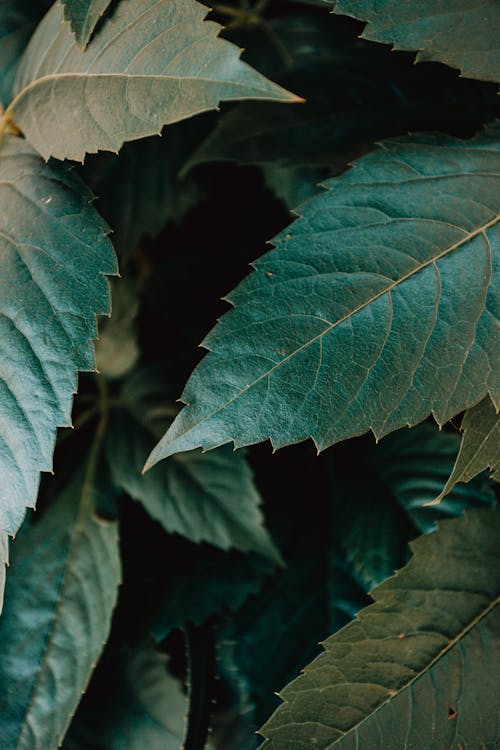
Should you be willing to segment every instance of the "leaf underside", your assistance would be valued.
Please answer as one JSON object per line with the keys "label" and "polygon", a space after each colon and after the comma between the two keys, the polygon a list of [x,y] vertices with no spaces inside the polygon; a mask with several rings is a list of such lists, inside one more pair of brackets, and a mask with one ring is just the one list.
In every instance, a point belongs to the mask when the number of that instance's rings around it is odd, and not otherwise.
{"label": "leaf underside", "polygon": [[391,44],[398,50],[419,50],[416,61],[439,61],[459,69],[465,77],[500,82],[500,51],[498,41],[498,30],[500,26],[500,4],[495,0],[408,0],[336,0],[333,12],[352,16],[368,23],[361,37],[369,40]]}
{"label": "leaf underside", "polygon": [[7,136],[2,143],[0,153],[0,472],[0,529],[14,535],[20,525],[27,505],[33,507],[37,496],[40,472],[51,470],[56,427],[70,425],[72,396],[77,386],[77,370],[94,370],[93,340],[96,336],[96,314],[109,313],[109,288],[105,274],[117,273],[116,259],[111,244],[106,236],[107,228],[91,204],[92,194],[69,169],[56,163],[46,164],[23,139]]}
{"label": "leaf underside", "polygon": [[12,546],[12,558],[6,590],[5,606],[0,621],[0,733],[2,748],[21,750],[45,750],[58,747],[80,700],[109,632],[121,576],[117,523],[97,520],[94,513],[93,498],[99,486],[88,481],[81,470],[40,519],[20,535]]}
{"label": "leaf underside", "polygon": [[463,519],[443,521],[438,532],[420,537],[412,546],[414,557],[407,566],[372,592],[375,603],[361,612],[355,621],[325,641],[323,653],[305,669],[303,674],[279,693],[284,702],[261,730],[266,739],[261,748],[268,750],[308,749],[328,750],[332,747],[377,750],[409,747],[425,749],[451,747],[459,740],[465,746],[493,747],[498,739],[497,719],[500,700],[495,684],[500,662],[500,573],[498,539],[500,528],[500,512],[496,510],[470,511]]}
{"label": "leaf underside", "polygon": [[494,404],[500,402],[497,280],[499,268],[500,155],[498,129],[494,127],[469,141],[425,135],[385,141],[377,150],[358,161],[344,176],[327,181],[325,193],[305,204],[299,218],[273,241],[276,247],[256,262],[255,271],[226,298],[236,308],[225,315],[202,343],[210,351],[192,375],[181,397],[186,405],[148,459],[148,467],[170,454],[201,446],[206,450],[231,441],[238,447],[270,439],[275,449],[312,437],[318,450],[371,429],[377,438],[406,425],[414,425],[432,413],[440,425],[490,392]]}
{"label": "leaf underside", "polygon": [[465,413],[461,427],[463,434],[459,453],[453,470],[442,492],[436,499],[440,500],[455,488],[458,483],[467,483],[481,472],[489,468],[492,470],[492,478],[500,480],[500,419],[498,411],[493,405],[488,396],[478,404]]}
{"label": "leaf underside", "polygon": [[163,126],[217,107],[220,101],[240,99],[267,99],[293,102],[296,97],[265,78],[239,59],[239,49],[217,36],[221,26],[204,19],[208,11],[206,7],[192,0],[123,0],[83,52],[77,45],[68,24],[62,23],[62,6],[55,4],[33,36],[21,62],[14,89],[15,97],[9,108],[14,120],[37,150],[46,158],[52,156],[82,161],[85,155],[100,150],[118,151],[125,141],[160,133]]}
{"label": "leaf underside", "polygon": [[70,22],[71,28],[75,35],[77,42],[80,47],[85,48],[99,20],[104,14],[110,4],[111,0],[61,0],[64,7],[64,18]]}
{"label": "leaf underside", "polygon": [[9,542],[8,535],[4,532],[0,532],[0,614],[1,614],[3,607],[5,583],[6,579],[6,567],[9,561]]}

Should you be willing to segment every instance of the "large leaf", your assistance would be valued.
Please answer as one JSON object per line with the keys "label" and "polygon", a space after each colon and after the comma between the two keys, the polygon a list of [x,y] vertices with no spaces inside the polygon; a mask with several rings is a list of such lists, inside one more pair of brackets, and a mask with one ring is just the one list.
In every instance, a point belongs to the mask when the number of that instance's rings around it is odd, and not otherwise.
{"label": "large leaf", "polygon": [[194,371],[181,398],[186,405],[148,459],[148,467],[170,454],[199,447],[210,449],[232,440],[237,447],[269,439],[276,448],[312,437],[318,449],[371,429],[378,438],[402,426],[415,424],[432,413],[440,425],[489,392],[497,403],[500,398],[497,334],[498,298],[493,273],[498,273],[500,157],[498,129],[493,128],[468,142],[441,136],[418,136],[387,141],[376,151],[359,160],[343,177],[328,181],[326,193],[305,204],[299,218],[273,242],[277,246],[255,264],[255,271],[227,298],[236,308],[224,316],[202,344],[211,351]]}
{"label": "large leaf", "polygon": [[398,50],[420,50],[417,56],[418,61],[436,60],[460,69],[464,76],[500,82],[500,59],[498,47],[498,30],[500,26],[500,4],[495,0],[335,0],[334,12],[353,16],[368,23],[362,35],[366,39],[392,44]]}
{"label": "large leaf", "polygon": [[9,542],[8,535],[4,532],[0,532],[0,614],[1,614],[3,606],[5,583],[6,567],[9,561]]}
{"label": "large leaf", "polygon": [[440,505],[425,507],[440,491],[451,471],[460,443],[459,436],[454,432],[439,431],[436,426],[426,422],[414,428],[400,430],[386,437],[378,445],[346,444],[338,454],[334,450],[330,463],[332,467],[332,491],[335,503],[335,531],[346,557],[368,589],[382,582],[407,561],[407,542],[419,533],[434,530],[437,520],[462,515],[465,509],[494,503],[494,495],[485,477],[478,477],[468,486],[456,487]]}
{"label": "large leaf", "polygon": [[445,486],[437,499],[441,501],[439,507],[449,499],[442,500],[448,493],[458,490],[457,483],[465,483],[469,482],[480,473],[490,468],[494,479],[500,480],[500,420],[498,412],[488,397],[465,413],[461,426],[463,433],[462,441],[456,462]]}
{"label": "large leaf", "polygon": [[82,161],[86,152],[101,150],[117,151],[125,141],[159,133],[163,125],[175,122],[216,107],[220,101],[251,98],[293,101],[296,97],[272,83],[238,59],[239,49],[216,36],[221,28],[213,22],[203,22],[208,8],[192,0],[145,0],[140,3],[130,0],[122,0],[113,15],[94,37],[83,53],[78,47],[68,25],[62,22],[62,6],[55,4],[38,28],[25,53],[16,79],[15,96],[8,111],[28,139],[45,158],[52,156]]}
{"label": "large leaf", "polygon": [[109,5],[112,0],[61,0],[64,7],[64,17],[69,21],[78,43],[80,47],[85,48],[99,20],[104,14]]}
{"label": "large leaf", "polygon": [[414,557],[404,569],[373,591],[375,603],[360,613],[357,620],[324,642],[325,652],[309,665],[301,676],[281,691],[283,704],[260,731],[267,738],[261,747],[267,750],[314,748],[325,750],[335,747],[395,750],[405,746],[420,749],[454,747],[458,737],[464,747],[493,747],[497,740],[497,722],[500,700],[495,685],[500,663],[500,574],[498,538],[500,530],[500,512],[496,510],[469,511],[464,519],[444,521],[437,533],[420,537],[413,545]]}
{"label": "large leaf", "polygon": [[104,274],[114,274],[118,270],[113,250],[106,236],[107,228],[91,204],[92,194],[69,169],[54,163],[46,164],[23,139],[6,136],[0,148],[0,245],[1,263],[0,304],[1,320],[0,343],[0,529],[15,534],[23,518],[25,506],[33,506],[37,495],[40,471],[51,471],[56,426],[70,425],[72,395],[77,388],[76,370],[94,370],[93,340],[96,336],[96,313],[109,313],[109,287]]}
{"label": "large leaf", "polygon": [[12,544],[10,569],[7,584],[4,610],[0,620],[0,745],[6,750],[50,750],[59,746],[108,635],[120,581],[120,565],[117,523],[96,518],[94,504],[102,489],[100,476],[95,477],[92,467],[80,472],[51,506]]}
{"label": "large leaf", "polygon": [[265,528],[260,506],[261,498],[254,483],[251,471],[243,455],[233,452],[228,446],[207,455],[197,451],[180,454],[153,470],[145,476],[141,476],[141,469],[155,442],[155,437],[148,432],[147,428],[125,413],[114,413],[107,442],[107,455],[115,484],[136,500],[140,500],[148,512],[170,533],[179,533],[194,542],[204,541],[226,550],[232,548],[242,551],[255,551],[277,562],[281,557]]}
{"label": "large leaf", "polygon": [[11,97],[11,90],[14,80],[19,59],[24,50],[33,31],[50,4],[49,0],[4,0],[0,5],[0,104],[7,106]]}

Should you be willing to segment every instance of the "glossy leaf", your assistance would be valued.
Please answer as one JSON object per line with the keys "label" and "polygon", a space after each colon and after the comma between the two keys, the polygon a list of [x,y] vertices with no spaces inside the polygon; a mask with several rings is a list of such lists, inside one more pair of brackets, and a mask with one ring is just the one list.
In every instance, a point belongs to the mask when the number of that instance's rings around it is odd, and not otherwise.
{"label": "glossy leaf", "polygon": [[500,419],[497,411],[489,398],[485,398],[477,405],[468,410],[464,416],[461,427],[463,435],[459,453],[451,474],[442,492],[438,497],[441,505],[449,499],[443,500],[448,493],[456,491],[458,483],[467,483],[474,479],[478,474],[490,468],[494,479],[500,480]]}
{"label": "glossy leaf", "polygon": [[500,25],[500,5],[494,0],[408,0],[335,0],[334,12],[349,15],[368,22],[362,36],[366,39],[391,44],[398,50],[418,50],[417,61],[439,61],[460,69],[464,76],[500,82],[500,58],[498,52],[498,29]]}
{"label": "glossy leaf", "polygon": [[378,438],[404,425],[414,425],[432,413],[440,425],[489,392],[496,403],[500,401],[498,354],[498,287],[500,152],[496,127],[467,142],[440,136],[418,136],[387,141],[376,151],[359,160],[343,177],[326,182],[326,193],[305,204],[298,219],[273,241],[276,247],[255,263],[255,271],[226,298],[236,308],[225,315],[202,343],[209,351],[191,377],[181,397],[186,405],[148,459],[147,467],[174,453],[199,447],[210,449],[231,441],[238,447],[270,439],[275,449],[312,437],[318,450],[371,429]]}
{"label": "glossy leaf", "polygon": [[69,22],[74,33],[79,46],[85,48],[94,30],[96,25],[104,14],[110,4],[111,0],[61,0],[64,7],[64,18]]}
{"label": "glossy leaf", "polygon": [[181,534],[193,542],[207,542],[225,550],[232,548],[242,551],[255,551],[279,563],[281,558],[266,529],[260,507],[261,499],[253,480],[251,471],[243,455],[226,448],[207,454],[196,451],[177,455],[145,476],[141,476],[141,468],[156,439],[144,426],[123,413],[116,413],[113,418],[107,444],[107,455],[115,484],[132,497],[141,502],[153,518],[160,522],[168,532]]}
{"label": "glossy leaf", "polygon": [[0,529],[14,535],[22,521],[26,505],[34,507],[41,471],[52,470],[52,454],[57,426],[70,426],[72,396],[77,386],[77,370],[94,370],[93,340],[96,336],[96,314],[109,313],[109,286],[105,274],[117,273],[116,259],[111,244],[106,236],[107,228],[91,204],[92,194],[69,169],[55,163],[46,164],[23,139],[6,136],[0,148],[0,249],[2,260],[0,275]]}
{"label": "glossy leaf", "polygon": [[2,747],[20,750],[46,750],[59,746],[107,638],[120,582],[120,566],[117,523],[98,519],[95,514],[94,504],[101,489],[100,480],[87,470],[79,472],[51,506],[12,543],[11,562],[6,590],[5,605],[0,621],[0,734]]}
{"label": "glossy leaf", "polygon": [[16,80],[15,97],[9,107],[10,114],[32,144],[46,158],[52,156],[82,161],[86,153],[101,150],[118,151],[123,142],[159,133],[163,126],[217,107],[220,101],[249,98],[294,101],[296,97],[272,83],[238,59],[239,50],[227,41],[217,38],[220,27],[213,22],[204,22],[208,9],[194,0],[144,0],[140,3],[130,0],[122,0],[111,17],[94,37],[83,52],[79,49],[67,24],[62,23],[62,6],[55,4],[35,33],[23,57]]}
{"label": "glossy leaf", "polygon": [[500,662],[500,611],[499,604],[500,584],[498,536],[500,529],[500,514],[498,510],[469,511],[464,519],[444,521],[437,532],[420,537],[412,546],[414,557],[407,566],[372,592],[376,602],[358,614],[358,619],[325,641],[323,653],[305,669],[304,673],[281,692],[283,703],[260,731],[266,739],[261,748],[268,750],[314,747],[323,750],[334,748],[398,749],[404,746],[415,748],[453,747],[457,737],[463,745],[493,746],[497,740],[498,693],[494,686]]}

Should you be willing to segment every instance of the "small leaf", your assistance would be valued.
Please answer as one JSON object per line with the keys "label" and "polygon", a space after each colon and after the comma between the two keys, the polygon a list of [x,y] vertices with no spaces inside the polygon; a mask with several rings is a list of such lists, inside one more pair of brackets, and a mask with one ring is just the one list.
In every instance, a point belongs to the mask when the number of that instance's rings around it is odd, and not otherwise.
{"label": "small leaf", "polygon": [[25,53],[16,78],[15,97],[8,110],[28,139],[45,158],[52,156],[82,161],[86,153],[102,150],[118,151],[123,142],[159,133],[163,126],[217,107],[220,101],[240,99],[267,99],[292,102],[298,98],[268,80],[238,59],[239,50],[227,41],[216,38],[220,28],[215,22],[204,22],[208,9],[194,0],[122,0],[113,15],[94,37],[84,51],[79,50],[67,24],[62,23],[62,7],[56,3],[38,28]]}
{"label": "small leaf", "polygon": [[495,683],[500,665],[500,554],[498,544],[500,529],[500,512],[496,509],[470,511],[464,518],[441,522],[438,532],[420,537],[412,546],[414,557],[407,566],[372,592],[376,602],[358,614],[358,619],[325,641],[324,652],[305,669],[303,674],[281,691],[282,704],[260,731],[266,739],[261,750],[287,750],[292,746],[298,750],[358,747],[373,750],[398,750],[405,746],[423,750],[433,747],[454,747],[454,740],[459,737],[464,747],[493,746],[497,739],[497,719],[500,702]]}
{"label": "small leaf", "polygon": [[398,50],[419,50],[417,61],[438,61],[460,69],[464,76],[485,80],[500,81],[500,59],[498,53],[498,30],[500,26],[500,6],[496,0],[444,0],[424,3],[420,0],[409,0],[405,2],[398,0],[335,0],[333,9],[335,13],[348,15],[368,22],[362,36],[366,39],[391,44]]}
{"label": "small leaf", "polygon": [[467,410],[462,421],[461,428],[463,435],[459,453],[454,467],[444,488],[435,502],[443,503],[443,498],[455,489],[458,482],[468,483],[481,472],[489,468],[493,471],[493,479],[500,480],[500,420],[498,412],[493,405],[490,399],[486,397],[477,405]]}
{"label": "small leaf", "polygon": [[4,532],[0,532],[0,615],[3,608],[4,594],[6,575],[6,567],[9,562],[9,542],[8,535]]}
{"label": "small leaf", "polygon": [[120,564],[117,523],[97,519],[93,506],[100,489],[100,477],[81,471],[61,493],[54,503],[13,542],[11,552],[12,559],[6,589],[5,606],[0,621],[0,733],[3,748],[27,750],[56,748],[61,742],[109,633],[112,613],[116,602],[120,580]]}
{"label": "small leaf", "polygon": [[469,141],[426,135],[390,140],[357,162],[344,176],[326,182],[327,191],[304,205],[299,218],[273,241],[276,247],[255,263],[255,271],[226,298],[236,308],[225,315],[202,343],[210,352],[195,369],[181,397],[186,405],[148,459],[147,468],[173,453],[200,447],[208,449],[233,441],[236,448],[270,439],[274,449],[312,437],[319,450],[370,429],[378,438],[405,425],[415,425],[432,413],[440,425],[488,393],[500,403],[496,309],[500,205],[500,155],[498,129],[494,127]]}
{"label": "small leaf", "polygon": [[70,22],[71,28],[75,35],[78,44],[81,48],[85,48],[94,30],[96,25],[107,9],[110,4],[111,0],[61,0],[64,7],[64,18]]}
{"label": "small leaf", "polygon": [[77,370],[95,370],[92,339],[96,337],[96,314],[109,313],[109,284],[104,274],[116,274],[117,266],[112,246],[106,236],[107,228],[91,204],[92,194],[68,167],[54,163],[46,164],[23,139],[5,136],[0,149],[0,250],[2,257],[0,282],[0,529],[14,535],[22,521],[26,505],[34,507],[41,471],[51,471],[56,426],[70,426],[72,397],[77,385]]}
{"label": "small leaf", "polygon": [[278,563],[281,558],[266,529],[260,507],[261,499],[243,454],[233,452],[229,447],[207,454],[196,451],[181,454],[142,477],[141,468],[156,439],[142,425],[122,412],[114,414],[110,427],[107,445],[107,455],[115,484],[132,497],[141,502],[152,517],[159,521],[168,532],[181,534],[193,542],[208,542],[224,550],[232,549],[257,552]]}
{"label": "small leaf", "polygon": [[97,368],[100,374],[109,379],[124,377],[135,365],[139,356],[139,352],[137,328],[137,317],[139,309],[139,303],[137,285],[126,279],[119,279],[111,283],[113,312],[111,317],[101,319],[99,325],[99,338],[96,344],[96,358]]}

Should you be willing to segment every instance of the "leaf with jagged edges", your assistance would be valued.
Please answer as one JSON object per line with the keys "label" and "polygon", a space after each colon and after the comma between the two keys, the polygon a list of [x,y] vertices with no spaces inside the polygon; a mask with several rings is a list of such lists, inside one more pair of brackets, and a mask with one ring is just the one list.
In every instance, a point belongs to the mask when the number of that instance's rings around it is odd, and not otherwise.
{"label": "leaf with jagged edges", "polygon": [[11,565],[7,582],[4,610],[0,618],[0,745],[7,750],[46,750],[59,746],[108,636],[121,578],[118,530],[117,522],[100,520],[96,515],[95,506],[107,486],[100,473],[89,469],[90,460],[87,469],[79,471],[51,505],[11,544]]}
{"label": "leaf with jagged edges", "polygon": [[5,584],[6,578],[6,567],[9,562],[9,540],[8,535],[4,532],[0,532],[0,614],[1,614],[3,606]]}
{"label": "leaf with jagged edges", "polygon": [[107,235],[108,228],[91,204],[92,194],[70,169],[57,163],[46,164],[27,142],[19,138],[5,136],[0,148],[0,251],[2,256],[0,289],[0,529],[14,535],[21,524],[26,506],[34,507],[41,471],[51,471],[56,427],[70,425],[72,397],[77,388],[77,370],[95,370],[93,340],[96,336],[96,314],[109,313],[109,285],[105,274],[117,273],[116,257]]}
{"label": "leaf with jagged edges", "polygon": [[500,52],[498,31],[500,27],[500,5],[497,0],[335,0],[333,9],[335,13],[348,15],[368,22],[361,38],[393,45],[396,50],[419,50],[416,61],[438,61],[459,69],[464,76],[483,80],[500,81]]}
{"label": "leaf with jagged edges", "polygon": [[50,5],[50,0],[6,0],[0,3],[0,102],[4,107],[8,105],[11,97],[11,91],[19,60],[31,36],[39,21]]}
{"label": "leaf with jagged edges", "polygon": [[61,4],[55,4],[35,32],[21,61],[14,88],[14,98],[7,111],[35,148],[46,158],[52,156],[82,161],[86,153],[99,150],[118,151],[124,142],[159,133],[163,126],[217,107],[220,101],[244,99],[267,99],[287,102],[296,101],[296,97],[270,81],[239,59],[239,48],[217,37],[220,25],[204,19],[209,9],[193,0],[122,0],[112,15],[94,36],[84,51],[79,48],[68,24],[62,21],[63,10]]}
{"label": "leaf with jagged edges", "polygon": [[379,443],[362,449],[355,443],[351,450],[347,443],[337,457],[335,450],[329,457],[332,477],[332,490],[335,506],[335,532],[348,560],[369,590],[390,576],[407,561],[407,542],[422,532],[432,531],[439,520],[463,515],[465,509],[494,504],[495,496],[486,477],[479,476],[467,486],[456,486],[441,504],[431,507],[427,507],[446,482],[458,452],[460,440],[456,432],[440,431],[433,423],[426,422],[411,429],[403,429],[388,436]]}
{"label": "leaf with jagged edges", "polygon": [[498,329],[498,284],[500,236],[500,129],[496,126],[468,141],[443,136],[423,135],[390,140],[357,162],[346,174],[326,182],[326,192],[305,204],[298,219],[274,240],[275,247],[255,263],[255,271],[226,298],[236,308],[225,315],[202,343],[210,352],[197,367],[182,394],[184,408],[148,459],[147,467],[176,452],[200,447],[211,449],[233,440],[236,448],[270,439],[275,449],[311,437],[319,450],[370,429],[378,438],[400,427],[416,424],[432,413],[440,425],[489,392],[496,404],[500,402]]}
{"label": "leaf with jagged edges", "polygon": [[224,550],[254,551],[276,562],[282,561],[280,555],[264,525],[264,519],[260,508],[261,498],[253,479],[251,470],[243,454],[233,452],[228,445],[209,454],[196,451],[179,454],[142,477],[141,470],[145,460],[155,443],[155,437],[140,423],[124,410],[113,412],[106,445],[107,455],[114,483],[133,498],[141,502],[150,515],[162,524],[168,532],[181,534],[194,543],[207,542]]}
{"label": "leaf with jagged edges", "polygon": [[111,0],[61,0],[64,7],[64,17],[70,24],[79,46],[84,49],[86,46],[97,24],[107,9],[110,4]]}
{"label": "leaf with jagged edges", "polygon": [[498,411],[491,402],[490,398],[486,397],[477,405],[467,410],[462,421],[461,428],[463,434],[459,452],[454,467],[444,488],[434,502],[440,502],[439,508],[443,503],[445,496],[459,489],[457,483],[467,483],[474,479],[478,474],[491,468],[493,480],[500,481],[500,419]]}
{"label": "leaf with jagged edges", "polygon": [[443,521],[438,531],[421,537],[412,544],[413,558],[405,568],[373,591],[374,603],[362,611],[355,621],[323,642],[325,651],[306,668],[303,674],[280,692],[283,703],[260,730],[266,739],[261,748],[266,750],[305,749],[358,748],[362,750],[399,750],[403,747],[425,750],[430,748],[495,747],[498,739],[498,717],[500,698],[496,683],[500,662],[500,549],[498,543],[500,528],[500,511],[494,509],[469,511],[464,518]]}

